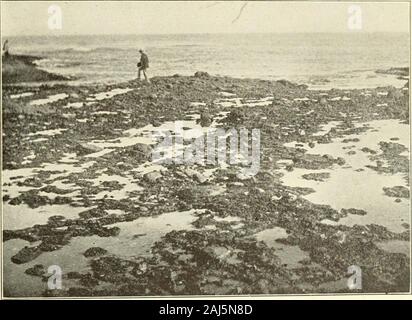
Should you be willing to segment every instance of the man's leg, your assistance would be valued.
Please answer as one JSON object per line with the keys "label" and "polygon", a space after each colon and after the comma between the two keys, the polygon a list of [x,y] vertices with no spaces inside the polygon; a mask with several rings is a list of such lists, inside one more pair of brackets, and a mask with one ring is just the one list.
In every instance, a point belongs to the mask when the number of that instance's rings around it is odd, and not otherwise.
{"label": "man's leg", "polygon": [[149,83],[150,83],[150,81],[147,76],[146,71],[148,69],[143,69],[143,73],[146,81]]}
{"label": "man's leg", "polygon": [[139,66],[138,71],[138,80],[140,80],[141,76],[141,70],[142,70]]}

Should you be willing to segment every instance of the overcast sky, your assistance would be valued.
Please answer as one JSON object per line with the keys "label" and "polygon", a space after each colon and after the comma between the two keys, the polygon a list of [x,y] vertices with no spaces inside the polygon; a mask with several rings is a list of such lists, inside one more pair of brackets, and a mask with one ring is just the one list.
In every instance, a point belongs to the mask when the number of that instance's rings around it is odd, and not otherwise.
{"label": "overcast sky", "polygon": [[[153,1],[139,2],[125,2],[121,1],[105,2],[44,2],[2,1],[2,36],[18,35],[83,34],[153,34],[176,33],[206,33],[301,32],[354,32],[348,29],[348,7],[353,4],[360,4],[362,16],[362,28],[359,32],[409,32],[409,7],[407,3],[349,3],[269,2],[248,2],[238,20],[235,21],[244,2],[202,2],[198,1],[190,2],[157,2]],[[63,19],[61,30],[48,30],[48,7],[53,4],[58,4],[61,8]]]}

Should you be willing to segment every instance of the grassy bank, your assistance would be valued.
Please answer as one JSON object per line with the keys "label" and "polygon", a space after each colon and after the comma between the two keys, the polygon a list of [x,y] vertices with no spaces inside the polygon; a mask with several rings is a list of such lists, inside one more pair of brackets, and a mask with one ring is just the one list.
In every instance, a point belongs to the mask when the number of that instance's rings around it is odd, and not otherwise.
{"label": "grassy bank", "polygon": [[34,61],[41,59],[41,58],[32,56],[20,55],[10,55],[6,58],[2,56],[2,80],[5,84],[25,82],[36,82],[59,81],[67,80],[69,79],[63,76],[50,73],[43,70],[38,69]]}

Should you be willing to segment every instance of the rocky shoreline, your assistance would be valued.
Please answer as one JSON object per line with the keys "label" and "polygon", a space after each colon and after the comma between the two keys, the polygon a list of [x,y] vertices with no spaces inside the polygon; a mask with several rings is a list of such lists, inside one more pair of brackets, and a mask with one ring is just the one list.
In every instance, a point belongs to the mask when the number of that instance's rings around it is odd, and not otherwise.
{"label": "rocky shoreline", "polygon": [[3,84],[14,84],[24,82],[36,82],[59,81],[66,81],[70,79],[61,75],[50,73],[43,70],[39,69],[35,63],[35,61],[43,59],[39,57],[25,55],[9,55],[8,58],[2,57],[2,78]]}
{"label": "rocky shoreline", "polygon": [[[113,85],[82,86],[46,85],[39,87],[3,87],[3,201],[4,221],[19,213],[23,221],[26,213],[41,209],[53,211],[44,221],[30,225],[5,227],[3,233],[4,248],[10,261],[5,261],[6,295],[15,296],[23,293],[14,291],[19,281],[35,281],[36,290],[23,294],[32,295],[40,290],[45,296],[170,295],[207,295],[354,292],[346,287],[348,266],[361,266],[363,289],[356,292],[408,292],[410,287],[410,256],[404,253],[389,251],[381,246],[394,241],[409,242],[409,218],[404,221],[402,232],[394,232],[384,226],[372,223],[352,226],[338,223],[347,216],[369,216],[370,212],[356,208],[335,209],[328,205],[312,203],[304,197],[314,192],[311,188],[287,186],[282,180],[286,172],[302,169],[308,170],[303,179],[317,183],[327,182],[331,175],[318,173],[317,170],[349,167],[344,158],[325,154],[311,154],[310,149],[320,145],[327,145],[340,138],[347,148],[357,143],[355,136],[374,129],[359,123],[392,119],[409,125],[409,89],[389,87],[351,90],[308,90],[305,86],[287,82],[210,76],[205,72],[198,72],[193,76],[154,77],[151,85],[134,81]],[[148,132],[178,119],[188,126],[259,129],[261,141],[260,172],[252,178],[242,179],[235,174],[240,167],[192,166],[170,164],[157,167],[150,162],[153,145],[144,143],[145,132],[136,129],[146,127]],[[380,174],[400,175],[405,186],[385,186],[381,196],[406,204],[409,200],[409,159],[402,144],[395,140],[380,142],[378,149],[346,150],[351,152],[367,154],[372,163],[360,169]],[[63,290],[47,290],[47,262],[52,254],[57,265],[60,257],[67,255],[79,264],[70,271],[63,267]],[[321,135],[322,127],[332,122],[338,124]],[[139,223],[161,226],[139,230]],[[16,280],[12,273],[24,273],[23,280]],[[147,244],[147,252],[138,251]]]}

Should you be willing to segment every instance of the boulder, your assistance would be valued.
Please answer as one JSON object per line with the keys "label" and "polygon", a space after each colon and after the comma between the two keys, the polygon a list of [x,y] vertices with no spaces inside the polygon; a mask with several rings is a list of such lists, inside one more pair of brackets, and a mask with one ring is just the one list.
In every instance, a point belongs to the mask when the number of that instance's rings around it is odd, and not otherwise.
{"label": "boulder", "polygon": [[42,252],[39,248],[35,247],[27,247],[27,246],[22,249],[15,255],[11,258],[12,263],[21,264],[26,263],[33,260],[39,256]]}
{"label": "boulder", "polygon": [[200,116],[200,120],[198,121],[202,127],[207,127],[211,125],[212,121],[212,119],[210,115],[207,111],[203,111]]}
{"label": "boulder", "polygon": [[162,175],[161,173],[157,171],[153,171],[153,172],[146,173],[143,178],[147,181],[151,183],[153,183],[155,182],[162,177]]}
{"label": "boulder", "polygon": [[34,276],[42,276],[46,273],[45,268],[44,266],[40,264],[37,264],[32,267],[26,270],[25,271],[26,274]]}
{"label": "boulder", "polygon": [[108,251],[104,249],[99,247],[92,247],[88,249],[82,254],[86,257],[93,257],[105,255],[107,252]]}
{"label": "boulder", "polygon": [[324,97],[322,97],[319,101],[319,102],[322,106],[326,106],[328,103],[326,98]]}
{"label": "boulder", "polygon": [[401,186],[395,186],[393,187],[384,187],[383,190],[385,194],[386,195],[390,197],[403,198],[409,198],[409,190],[407,187]]}
{"label": "boulder", "polygon": [[367,214],[368,213],[364,210],[360,209],[351,208],[349,209],[343,209],[342,208],[341,213],[343,216],[347,216],[348,214],[357,215],[362,215],[362,216]]}
{"label": "boulder", "polygon": [[199,71],[195,72],[194,76],[197,77],[210,77],[210,75],[206,72],[202,71]]}
{"label": "boulder", "polygon": [[98,152],[103,150],[103,149],[97,146],[86,143],[78,143],[78,144],[76,147],[77,151],[76,149],[78,155],[83,155]]}
{"label": "boulder", "polygon": [[209,178],[205,175],[195,170],[188,168],[185,171],[185,173],[187,176],[192,178],[196,180],[197,182],[202,183],[206,182],[208,179]]}
{"label": "boulder", "polygon": [[97,235],[101,237],[111,237],[118,236],[120,232],[120,228],[118,227],[113,227],[111,228],[102,228],[98,230],[97,231]]}

